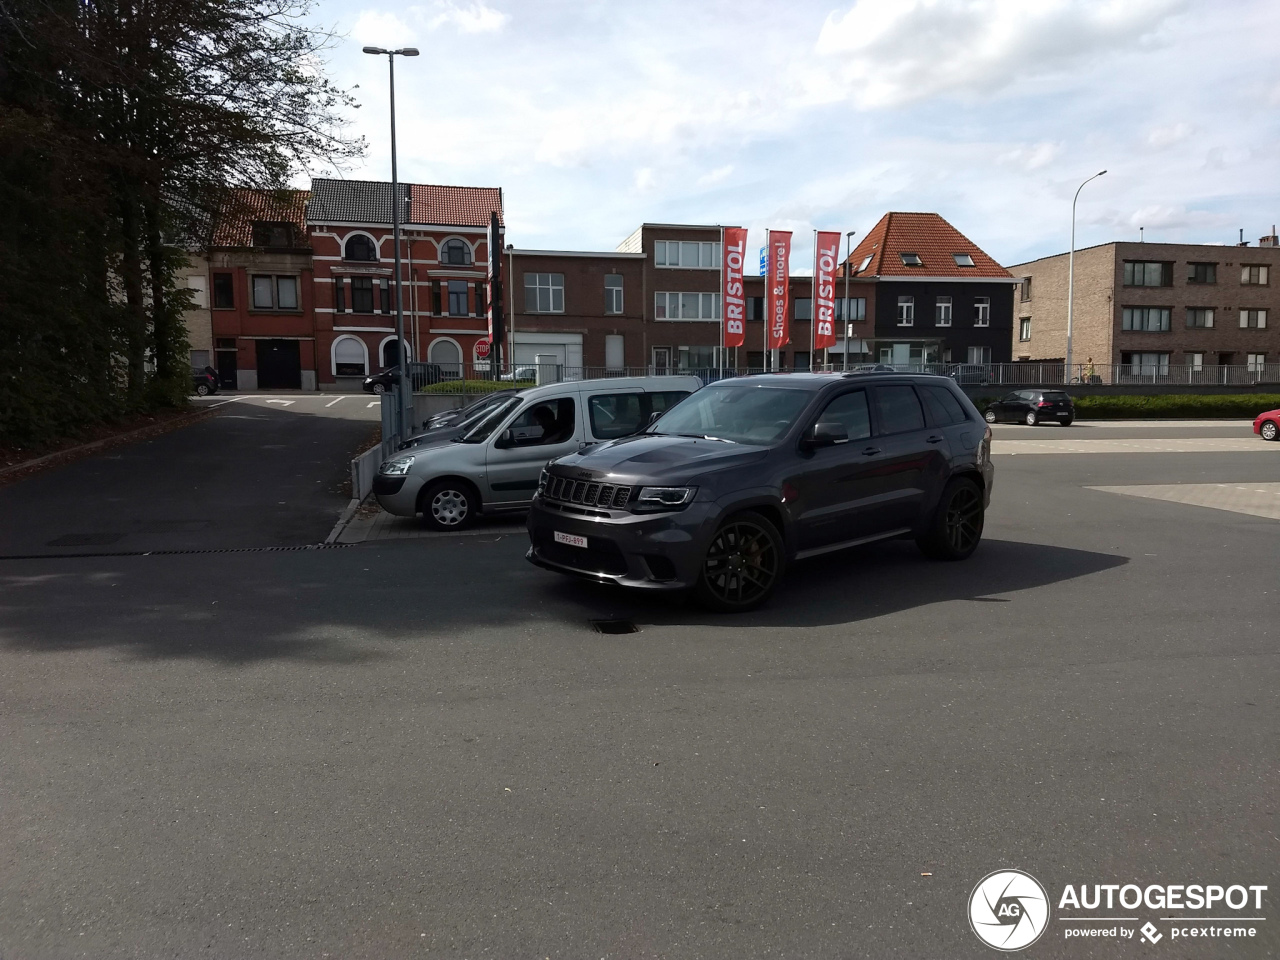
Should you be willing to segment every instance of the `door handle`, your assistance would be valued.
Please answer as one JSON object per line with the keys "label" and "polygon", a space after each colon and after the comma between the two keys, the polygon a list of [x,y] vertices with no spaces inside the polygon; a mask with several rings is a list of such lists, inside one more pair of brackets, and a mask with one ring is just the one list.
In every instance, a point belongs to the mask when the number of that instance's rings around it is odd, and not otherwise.
{"label": "door handle", "polygon": [[880,453],[881,451],[879,447],[870,446],[865,448],[861,451],[863,456],[872,456]]}
{"label": "door handle", "polygon": [[940,435],[932,436],[927,438],[926,442],[932,444],[939,443],[943,441],[944,437]]}

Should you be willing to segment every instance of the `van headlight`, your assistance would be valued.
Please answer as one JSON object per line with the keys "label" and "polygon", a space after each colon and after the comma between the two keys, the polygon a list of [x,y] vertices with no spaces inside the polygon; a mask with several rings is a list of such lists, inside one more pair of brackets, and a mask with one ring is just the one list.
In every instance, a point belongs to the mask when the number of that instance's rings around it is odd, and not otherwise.
{"label": "van headlight", "polygon": [[642,487],[635,502],[635,509],[644,511],[653,510],[674,510],[682,508],[691,502],[698,487],[693,486],[680,486],[678,487]]}
{"label": "van headlight", "polygon": [[415,460],[413,456],[399,457],[387,461],[382,464],[380,471],[383,475],[396,476],[400,476],[407,475]]}

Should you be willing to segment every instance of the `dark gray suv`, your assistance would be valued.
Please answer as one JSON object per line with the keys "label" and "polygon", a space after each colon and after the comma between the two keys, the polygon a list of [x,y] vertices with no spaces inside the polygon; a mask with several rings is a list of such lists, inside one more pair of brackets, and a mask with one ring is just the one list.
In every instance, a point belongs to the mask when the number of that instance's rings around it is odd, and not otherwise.
{"label": "dark gray suv", "polygon": [[530,562],[555,571],[636,588],[694,591],[707,606],[722,611],[748,610],[765,601],[777,587],[788,562],[883,538],[912,535],[927,556],[963,560],[978,547],[993,480],[989,427],[950,378],[891,373],[864,374],[778,374],[728,379],[701,389],[666,412],[642,433],[553,459],[543,471],[528,520]]}

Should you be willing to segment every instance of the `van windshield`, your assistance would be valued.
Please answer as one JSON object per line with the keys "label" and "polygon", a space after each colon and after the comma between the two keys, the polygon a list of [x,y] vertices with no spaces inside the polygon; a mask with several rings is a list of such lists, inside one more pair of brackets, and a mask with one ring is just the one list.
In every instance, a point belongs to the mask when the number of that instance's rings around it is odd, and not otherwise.
{"label": "van windshield", "polygon": [[746,386],[714,385],[696,392],[673,407],[646,430],[648,434],[706,436],[743,444],[762,445],[774,442],[787,433],[805,407],[811,395],[808,391],[757,385]]}

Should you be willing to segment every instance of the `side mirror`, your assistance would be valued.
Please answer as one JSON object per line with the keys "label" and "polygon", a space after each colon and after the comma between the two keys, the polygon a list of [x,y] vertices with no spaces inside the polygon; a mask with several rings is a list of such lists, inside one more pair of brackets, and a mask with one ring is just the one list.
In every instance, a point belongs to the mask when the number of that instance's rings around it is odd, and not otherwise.
{"label": "side mirror", "polygon": [[811,449],[847,443],[849,439],[846,427],[841,423],[837,422],[819,421],[809,428],[806,432],[803,439],[804,444]]}
{"label": "side mirror", "polygon": [[661,416],[664,411],[652,411],[648,417],[644,426],[646,428],[654,423]]}
{"label": "side mirror", "polygon": [[508,429],[502,433],[495,443],[495,448],[502,449],[513,447],[516,443],[513,429]]}

